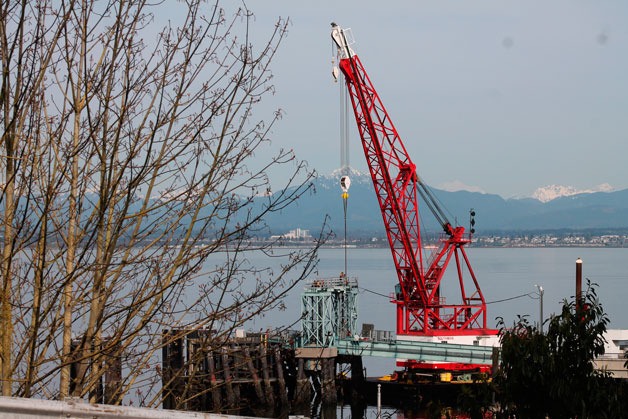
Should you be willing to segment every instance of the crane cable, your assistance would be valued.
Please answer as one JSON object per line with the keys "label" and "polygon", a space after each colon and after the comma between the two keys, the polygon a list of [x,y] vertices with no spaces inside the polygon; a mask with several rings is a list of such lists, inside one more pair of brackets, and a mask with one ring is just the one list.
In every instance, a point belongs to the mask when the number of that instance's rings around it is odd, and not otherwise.
{"label": "crane cable", "polygon": [[[349,98],[344,87],[344,75],[338,69],[335,64],[336,57],[340,61],[337,50],[336,51],[336,56],[332,53],[332,73],[336,82],[340,79],[339,89],[340,111],[339,132],[340,130],[340,173],[341,175],[340,184],[342,191],[344,218],[344,237],[343,241],[344,253],[344,270],[341,276],[347,277],[348,273],[347,236],[347,215],[348,191],[350,184],[349,171],[350,173],[349,150],[349,126],[348,122],[349,106]],[[335,50],[332,40],[332,50]]]}
{"label": "crane cable", "polygon": [[419,193],[430,210],[442,228],[450,223],[446,215],[443,210],[439,204],[439,202],[431,191],[426,184],[419,180],[417,189]]}
{"label": "crane cable", "polygon": [[[486,301],[487,306],[489,304],[499,303],[513,300],[525,297],[534,298],[535,293],[525,293],[527,294],[523,294],[503,299],[487,302]],[[379,296],[387,298],[390,298],[390,296],[369,289],[364,287],[359,287],[360,290]]]}
{"label": "crane cable", "polygon": [[348,272],[347,263],[347,208],[348,199],[349,195],[348,192],[351,182],[349,176],[345,175],[340,178],[340,185],[342,190],[342,194],[344,214],[344,239],[343,243],[344,251],[344,270],[341,276],[347,277]]}
{"label": "crane cable", "polygon": [[347,210],[348,194],[345,190],[342,195],[343,200],[344,216],[344,267],[344,271],[343,271],[345,275],[348,275],[347,264]]}

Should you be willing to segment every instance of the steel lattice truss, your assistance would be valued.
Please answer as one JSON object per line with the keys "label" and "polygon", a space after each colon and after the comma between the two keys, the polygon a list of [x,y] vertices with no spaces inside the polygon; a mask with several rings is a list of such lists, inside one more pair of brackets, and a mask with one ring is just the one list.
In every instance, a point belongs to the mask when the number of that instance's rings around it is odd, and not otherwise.
{"label": "steel lattice truss", "polygon": [[335,278],[331,279],[318,279],[313,281],[302,294],[302,346],[323,347],[335,346],[337,339],[355,335],[357,328],[357,280],[344,278]]}

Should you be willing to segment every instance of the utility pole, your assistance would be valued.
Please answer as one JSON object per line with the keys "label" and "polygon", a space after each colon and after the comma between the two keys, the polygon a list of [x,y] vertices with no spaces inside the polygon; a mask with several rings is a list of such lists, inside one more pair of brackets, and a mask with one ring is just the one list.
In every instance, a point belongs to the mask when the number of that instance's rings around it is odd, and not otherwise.
{"label": "utility pole", "polygon": [[578,313],[581,307],[582,289],[582,261],[579,257],[576,261],[576,292],[575,299],[576,309],[576,313]]}
{"label": "utility pole", "polygon": [[543,332],[543,324],[544,320],[543,315],[543,298],[544,290],[542,286],[538,285],[535,284],[535,286],[538,290],[540,301],[540,313],[539,320],[540,318],[539,324],[539,328],[542,334]]}

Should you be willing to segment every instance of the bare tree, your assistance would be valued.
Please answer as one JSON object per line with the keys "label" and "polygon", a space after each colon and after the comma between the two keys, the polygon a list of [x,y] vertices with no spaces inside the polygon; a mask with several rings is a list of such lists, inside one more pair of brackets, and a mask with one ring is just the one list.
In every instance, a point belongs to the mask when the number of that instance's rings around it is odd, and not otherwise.
{"label": "bare tree", "polygon": [[[249,252],[275,253],[273,243],[251,239],[268,233],[263,217],[292,203],[311,188],[312,172],[289,151],[279,150],[270,159],[260,157],[281,114],[279,110],[268,120],[254,118],[254,108],[273,91],[270,64],[286,32],[287,22],[279,19],[263,43],[250,37],[253,14],[245,7],[227,12],[218,2],[190,1],[176,4],[182,20],[155,31],[156,17],[168,5],[146,2],[66,0],[58,2],[3,2],[0,8],[2,139],[2,294],[0,299],[1,373],[3,395],[56,397],[89,396],[91,401],[102,400],[102,380],[114,359],[125,359],[124,374],[116,388],[108,389],[108,402],[119,403],[132,392],[143,392],[146,405],[159,405],[161,395],[154,387],[159,375],[151,369],[163,344],[162,328],[211,329],[212,344],[219,345],[238,327],[260,313],[277,306],[288,291],[315,268],[316,251],[324,237],[309,249],[287,252],[280,272],[248,263]],[[282,165],[292,170],[279,193],[271,193],[268,171]],[[224,253],[220,263],[207,264],[208,257]]]}

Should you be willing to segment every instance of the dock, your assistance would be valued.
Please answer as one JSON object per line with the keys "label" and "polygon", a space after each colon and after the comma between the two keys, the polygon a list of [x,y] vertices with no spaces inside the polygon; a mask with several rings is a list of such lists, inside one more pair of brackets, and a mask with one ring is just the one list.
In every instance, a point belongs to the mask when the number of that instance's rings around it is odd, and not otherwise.
{"label": "dock", "polygon": [[[300,331],[270,331],[255,333],[239,330],[228,341],[217,343],[210,330],[164,330],[162,381],[165,396],[163,408],[272,417],[288,412],[308,415],[313,399],[325,406],[333,406],[340,400],[361,406],[375,401],[379,389],[383,401],[419,404],[425,400],[455,401],[463,386],[486,382],[499,366],[498,339],[494,336],[475,336],[466,344],[453,344],[446,341],[405,338],[399,339],[390,331],[376,330],[372,324],[364,324],[357,330],[357,279],[341,277],[317,279],[306,285],[301,299],[302,318]],[[628,347],[628,331],[612,331],[607,332],[607,355],[598,359],[597,366],[612,373],[615,378],[628,379],[628,371],[623,367],[625,351]],[[395,358],[398,365],[421,363],[421,371],[405,368],[385,377],[367,377],[363,363],[364,356]],[[461,366],[453,375],[445,366],[453,364]]]}

